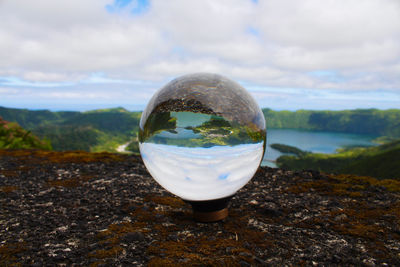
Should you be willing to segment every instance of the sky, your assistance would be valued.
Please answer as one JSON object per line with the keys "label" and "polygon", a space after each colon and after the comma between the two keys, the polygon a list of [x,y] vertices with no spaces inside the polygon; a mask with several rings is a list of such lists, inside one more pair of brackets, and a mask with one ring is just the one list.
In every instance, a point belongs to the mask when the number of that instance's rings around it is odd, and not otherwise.
{"label": "sky", "polygon": [[248,90],[261,106],[277,110],[320,109],[336,110],[362,108],[400,108],[400,1],[394,0],[198,0],[73,0],[64,1],[44,0],[29,1],[18,0],[0,0],[0,106],[35,109],[66,110],[87,110],[120,106],[132,110],[142,110],[155,92],[171,80],[185,74],[200,72],[218,73],[236,81]]}

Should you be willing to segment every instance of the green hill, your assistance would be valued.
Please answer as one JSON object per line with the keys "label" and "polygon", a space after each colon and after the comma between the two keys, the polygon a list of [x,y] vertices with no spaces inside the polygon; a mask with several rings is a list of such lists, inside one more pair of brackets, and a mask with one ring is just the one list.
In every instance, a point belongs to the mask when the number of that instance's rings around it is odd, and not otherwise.
{"label": "green hill", "polygon": [[20,109],[0,107],[0,116],[9,121],[16,122],[22,127],[26,129],[33,129],[40,125],[47,124],[54,124],[73,117],[79,114],[79,112],[63,111],[65,112],[53,112],[46,110],[34,110]]}
{"label": "green hill", "polygon": [[109,110],[98,110],[76,114],[75,116],[68,118],[61,122],[60,125],[77,126],[75,127],[84,126],[91,126],[96,129],[109,133],[118,134],[134,134],[133,130],[137,130],[137,126],[139,125],[140,116],[141,114],[137,112],[130,112],[123,109],[113,109]]}
{"label": "green hill", "polygon": [[374,147],[352,148],[339,150],[339,152],[335,154],[326,154],[312,153],[298,154],[298,156],[292,156],[286,155],[282,156],[277,159],[277,165],[281,168],[292,170],[312,169],[330,173],[336,173],[353,174],[365,176],[372,176],[381,179],[400,179],[400,140]]}
{"label": "green hill", "polygon": [[270,109],[262,109],[267,122],[267,128],[286,128],[312,130],[349,133],[374,135],[379,136],[400,137],[400,110],[396,109],[383,110],[371,109],[362,109],[338,111],[321,111],[299,110],[295,112],[287,111],[274,111]]}
{"label": "green hill", "polygon": [[37,137],[33,135],[30,131],[27,131],[20,126],[16,123],[10,122],[3,120],[0,116],[0,149],[40,149],[51,150],[52,148],[49,142],[41,140]]}
{"label": "green hill", "polygon": [[77,150],[92,151],[94,147],[100,143],[100,137],[102,132],[90,126],[83,126],[61,125],[45,125],[34,128],[34,132],[39,136],[42,136],[47,138],[51,143],[55,150],[59,151],[72,150]]}
{"label": "green hill", "polygon": [[95,110],[87,112],[53,112],[46,110],[37,110],[15,109],[0,107],[0,116],[2,116],[7,120],[16,122],[36,135],[41,138],[45,138],[50,141],[54,150],[82,150],[95,152],[102,151],[106,151],[115,152],[117,148],[120,144],[135,140],[138,129],[141,112],[130,112],[122,108]]}

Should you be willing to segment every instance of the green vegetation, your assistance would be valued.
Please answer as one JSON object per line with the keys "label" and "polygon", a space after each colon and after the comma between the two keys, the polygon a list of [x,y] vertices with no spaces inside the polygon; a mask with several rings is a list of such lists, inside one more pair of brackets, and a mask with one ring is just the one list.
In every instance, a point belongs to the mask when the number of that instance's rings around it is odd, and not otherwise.
{"label": "green vegetation", "polygon": [[367,147],[344,149],[335,154],[325,154],[309,153],[297,156],[282,156],[277,159],[277,165],[282,168],[294,170],[311,169],[316,169],[320,171],[331,173],[340,173],[362,175],[375,177],[379,179],[400,179],[400,140],[398,140],[393,142],[374,147]]}
{"label": "green vegetation", "polygon": [[295,154],[293,155],[301,156],[305,155],[310,152],[306,152],[296,147],[283,144],[271,144],[270,146],[274,149],[275,149],[281,152],[282,153]]}
{"label": "green vegetation", "polygon": [[313,130],[350,133],[392,137],[400,137],[400,110],[396,109],[383,110],[371,109],[362,109],[338,111],[318,111],[300,110],[295,112],[285,111],[274,111],[270,109],[262,109],[267,122],[267,128],[285,128]]}
{"label": "green vegetation", "polygon": [[74,117],[80,113],[78,112],[53,112],[46,110],[35,110],[19,109],[0,107],[0,116],[4,118],[5,120],[18,123],[22,128],[31,130],[35,128],[40,125],[55,124]]}
{"label": "green vegetation", "polygon": [[97,110],[76,114],[76,115],[65,120],[60,124],[64,125],[68,125],[77,127],[89,125],[99,130],[107,133],[120,134],[124,134],[132,135],[137,133],[138,127],[141,113],[137,112],[130,112],[124,109],[121,108]]}
{"label": "green vegetation", "polygon": [[267,128],[292,129],[299,129],[316,130],[316,127],[310,124],[309,123],[309,118],[314,111],[303,110],[299,110],[295,112],[287,111],[274,111],[270,109],[263,109],[264,116],[266,120],[267,124]]}
{"label": "green vegetation", "polygon": [[91,147],[97,145],[100,138],[101,132],[97,130],[90,126],[82,126],[78,127],[70,125],[43,125],[32,130],[39,136],[44,136],[51,141],[52,145],[54,149],[59,151],[70,150],[78,150],[91,151]]}
{"label": "green vegetation", "polygon": [[51,146],[49,142],[40,140],[39,138],[35,136],[29,131],[27,131],[21,127],[16,123],[9,122],[4,120],[0,116],[0,148],[4,149],[38,149],[51,150]]}
{"label": "green vegetation", "polygon": [[54,150],[62,151],[63,150],[82,150],[95,152],[106,151],[115,152],[117,147],[121,144],[128,142],[134,138],[138,131],[141,112],[130,112],[122,108],[96,110],[87,112],[52,112],[45,110],[34,111],[22,109],[12,109],[0,107],[0,116],[3,116],[6,120],[15,121],[39,137],[50,141]]}
{"label": "green vegetation", "polygon": [[129,144],[126,148],[126,151],[128,151],[132,152],[136,154],[139,154],[139,144],[137,140],[135,140],[130,143]]}

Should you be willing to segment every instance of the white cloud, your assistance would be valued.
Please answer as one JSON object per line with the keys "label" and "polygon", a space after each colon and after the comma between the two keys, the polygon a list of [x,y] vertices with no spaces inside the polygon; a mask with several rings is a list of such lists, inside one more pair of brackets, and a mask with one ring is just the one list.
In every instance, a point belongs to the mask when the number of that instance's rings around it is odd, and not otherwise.
{"label": "white cloud", "polygon": [[88,99],[108,99],[110,98],[110,94],[95,92],[67,92],[61,91],[63,92],[57,91],[59,92],[52,92],[40,93],[36,95],[44,98],[57,99],[83,99],[81,98]]}
{"label": "white cloud", "polygon": [[[14,86],[63,86],[67,83],[78,87],[86,83],[127,84],[147,90],[154,88],[174,77],[191,72],[217,72],[246,84],[267,88],[271,87],[288,88],[307,88],[317,90],[383,90],[400,93],[400,3],[396,0],[308,0],[302,1],[280,0],[260,1],[256,4],[249,0],[194,1],[180,0],[152,0],[144,13],[135,15],[131,13],[135,0],[123,10],[113,13],[107,12],[106,6],[113,1],[109,0],[62,1],[44,0],[36,1],[4,0],[0,2],[0,85],[6,86],[1,77],[11,77],[27,83]],[[336,75],[329,77],[310,75],[311,71],[332,70]],[[95,77],[96,73],[102,73],[102,77]]]}
{"label": "white cloud", "polygon": [[27,71],[22,74],[22,78],[25,80],[35,82],[73,82],[78,81],[84,78],[84,76],[82,75],[76,74],[60,73],[62,72],[54,73],[50,72],[34,71]]}
{"label": "white cloud", "polygon": [[18,89],[5,87],[0,87],[0,94],[5,95],[14,95],[19,93],[20,91]]}
{"label": "white cloud", "polygon": [[354,0],[328,0],[324,1],[314,0],[297,1],[283,0],[272,0],[268,1],[260,1],[260,8],[257,9],[258,14],[255,19],[266,37],[282,45],[302,47],[309,49],[321,49],[351,46],[349,47],[361,46],[366,43],[380,43],[393,38],[398,38],[400,23],[400,5],[398,1],[394,0],[368,0],[364,1]]}

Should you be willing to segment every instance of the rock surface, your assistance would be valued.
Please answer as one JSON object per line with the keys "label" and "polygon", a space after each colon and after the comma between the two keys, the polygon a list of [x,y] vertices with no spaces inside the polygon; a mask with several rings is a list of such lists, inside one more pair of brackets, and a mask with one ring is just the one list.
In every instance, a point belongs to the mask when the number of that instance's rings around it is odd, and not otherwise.
{"label": "rock surface", "polygon": [[0,266],[16,265],[37,266],[111,266],[149,265],[154,266],[182,265],[257,266],[305,265],[310,266],[336,265],[341,266],[400,266],[400,182],[392,180],[378,180],[367,177],[322,174],[314,171],[294,172],[261,167],[252,181],[236,194],[230,203],[230,216],[222,222],[203,224],[192,221],[190,206],[161,188],[148,174],[140,158],[135,156],[103,153],[67,152],[52,152],[19,150],[13,151],[1,150],[0,158]]}

